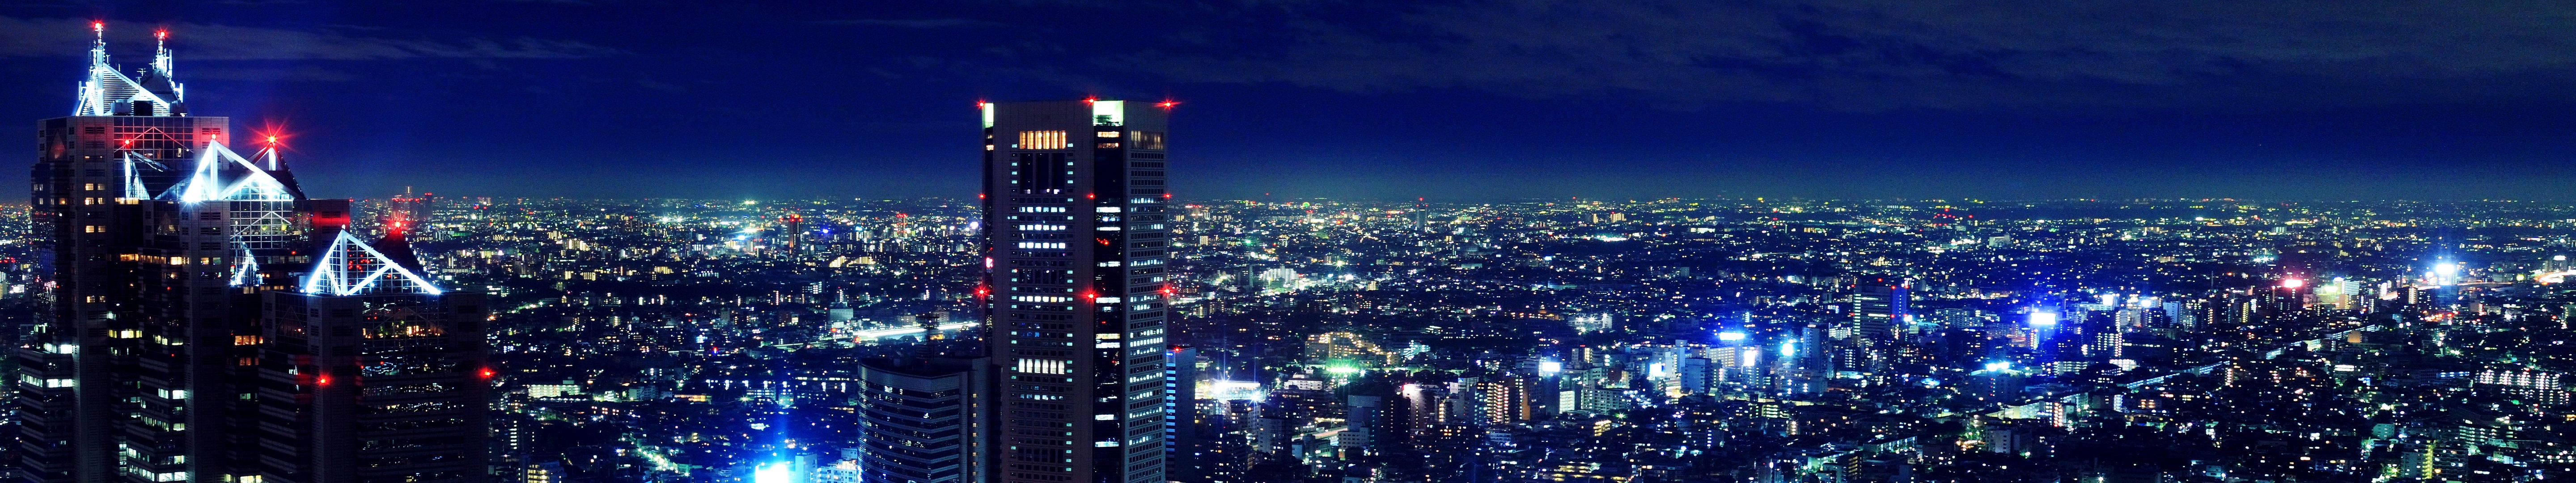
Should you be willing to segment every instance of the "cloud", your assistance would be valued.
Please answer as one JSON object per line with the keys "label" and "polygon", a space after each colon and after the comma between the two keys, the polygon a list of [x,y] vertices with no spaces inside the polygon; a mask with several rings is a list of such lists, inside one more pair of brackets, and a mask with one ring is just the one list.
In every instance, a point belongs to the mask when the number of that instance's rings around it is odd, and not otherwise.
{"label": "cloud", "polygon": [[855,26],[909,28],[925,29],[934,28],[984,27],[1005,25],[998,22],[959,18],[930,18],[928,19],[861,19],[819,20],[807,22],[816,25]]}
{"label": "cloud", "polygon": [[1587,97],[1636,99],[1682,107],[1738,102],[1792,103],[1851,110],[2130,106],[2141,107],[2247,103],[2328,104],[2485,101],[2559,95],[2576,84],[2576,33],[2576,9],[2541,1],[2448,3],[2387,1],[2248,2],[2225,0],[2103,3],[1887,0],[1751,1],[1746,2],[1549,0],[1382,2],[1318,0],[1238,0],[1171,15],[1237,21],[1183,22],[1165,41],[1096,57],[1102,69],[1147,70],[1172,81],[1283,84],[1361,93],[1453,88],[1539,98]]}
{"label": "cloud", "polygon": [[[621,51],[574,41],[522,37],[506,39],[464,37],[439,39],[421,37],[399,38],[384,32],[369,32],[351,28],[292,30],[209,24],[180,23],[166,26],[172,33],[172,48],[189,60],[362,60],[432,58],[473,59],[559,59],[624,55]],[[41,19],[0,17],[0,31],[18,32],[22,35],[0,36],[0,57],[53,57],[78,56],[92,38],[87,19]],[[134,44],[149,42],[148,32],[161,26],[126,22],[111,22],[107,29],[111,53],[129,53],[142,49]]]}

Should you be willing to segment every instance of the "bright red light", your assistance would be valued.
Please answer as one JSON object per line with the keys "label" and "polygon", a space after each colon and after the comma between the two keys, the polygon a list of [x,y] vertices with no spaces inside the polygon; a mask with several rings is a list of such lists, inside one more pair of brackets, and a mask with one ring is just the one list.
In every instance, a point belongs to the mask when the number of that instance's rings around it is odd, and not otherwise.
{"label": "bright red light", "polygon": [[330,385],[330,378],[326,375],[324,376],[318,376],[316,380],[317,385],[326,386]]}
{"label": "bright red light", "polygon": [[1157,106],[1168,110],[1176,106],[1178,102],[1166,100],[1156,104]]}
{"label": "bright red light", "polygon": [[481,378],[488,379],[495,377],[496,373],[495,371],[489,368],[484,368],[479,371],[479,375]]}
{"label": "bright red light", "polygon": [[1096,193],[1087,193],[1086,195],[1086,199],[1096,199]]}
{"label": "bright red light", "polygon": [[104,21],[94,21],[92,25],[94,32],[103,33],[104,27]]}
{"label": "bright red light", "polygon": [[156,40],[166,40],[168,36],[168,32],[165,28],[161,30],[156,30],[155,33]]}
{"label": "bright red light", "polygon": [[1096,102],[1096,97],[1087,97],[1082,101],[1088,104]]}

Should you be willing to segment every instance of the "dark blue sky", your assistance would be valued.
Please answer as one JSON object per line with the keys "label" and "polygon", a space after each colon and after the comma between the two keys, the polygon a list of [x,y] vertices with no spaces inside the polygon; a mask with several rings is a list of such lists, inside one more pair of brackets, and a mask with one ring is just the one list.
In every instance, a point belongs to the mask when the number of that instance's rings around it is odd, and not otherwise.
{"label": "dark blue sky", "polygon": [[29,122],[69,112],[92,17],[110,20],[110,52],[129,69],[148,61],[150,28],[169,26],[195,114],[233,116],[237,125],[284,124],[294,135],[290,160],[315,196],[377,197],[408,185],[458,195],[617,197],[889,197],[973,194],[976,101],[1101,97],[1175,101],[1173,189],[1183,197],[1343,197],[1469,200],[1550,197],[1772,196],[1993,199],[2208,196],[2331,199],[2438,198],[2576,199],[2576,7],[2561,1],[2432,2],[2200,0],[2102,3],[1885,0],[1767,2],[1205,0],[1198,2],[674,2],[617,0],[361,2],[270,0],[49,4],[41,0],[0,6],[0,119]]}

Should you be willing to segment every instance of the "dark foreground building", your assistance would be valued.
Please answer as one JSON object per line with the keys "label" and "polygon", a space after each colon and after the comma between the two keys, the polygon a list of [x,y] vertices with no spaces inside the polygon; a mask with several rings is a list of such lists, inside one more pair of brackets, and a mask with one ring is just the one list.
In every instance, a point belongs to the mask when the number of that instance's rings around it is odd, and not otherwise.
{"label": "dark foreground building", "polygon": [[986,432],[989,411],[981,411],[992,383],[990,367],[980,359],[867,359],[860,363],[863,454],[859,465],[863,482],[912,483],[967,483],[984,481],[991,450]]}
{"label": "dark foreground building", "polygon": [[[229,148],[226,118],[190,116],[167,49],[159,49],[151,66],[130,76],[108,63],[102,24],[72,116],[39,122],[39,157],[31,175],[47,311],[18,351],[15,467],[23,479],[37,483],[359,481],[369,474],[392,478],[368,481],[479,481],[488,472],[479,443],[424,447],[404,446],[416,436],[483,439],[481,386],[480,309],[450,310],[449,304],[479,305],[471,295],[444,293],[427,282],[398,239],[376,248],[345,234],[349,201],[306,198],[272,145],[245,157]],[[435,432],[370,431],[367,426],[314,426],[312,431],[266,431],[303,415],[331,413],[330,404],[357,404],[360,422],[407,418],[366,412],[410,412],[387,403],[434,400],[447,413],[472,415]],[[448,381],[430,393],[396,395],[369,386],[362,363],[411,352],[437,352],[453,362],[405,374]],[[373,340],[355,319],[386,318],[385,311],[438,312],[439,339]],[[376,469],[351,473],[294,469],[277,455],[332,452],[349,464]],[[353,400],[322,389],[318,375],[357,369],[337,390],[359,391]],[[280,322],[343,337],[329,340],[281,338]],[[371,261],[327,255],[349,250],[375,254]],[[268,386],[276,370],[289,374],[290,387]],[[401,463],[424,451],[436,466]],[[275,303],[300,303],[283,322]],[[472,324],[451,319],[456,314],[473,314]],[[407,378],[378,379],[408,385]]]}
{"label": "dark foreground building", "polygon": [[1104,100],[984,103],[984,233],[987,351],[999,385],[987,407],[993,412],[995,463],[988,481],[1040,483],[1146,483],[1166,481],[1164,455],[1166,240],[1165,134],[1168,106]]}

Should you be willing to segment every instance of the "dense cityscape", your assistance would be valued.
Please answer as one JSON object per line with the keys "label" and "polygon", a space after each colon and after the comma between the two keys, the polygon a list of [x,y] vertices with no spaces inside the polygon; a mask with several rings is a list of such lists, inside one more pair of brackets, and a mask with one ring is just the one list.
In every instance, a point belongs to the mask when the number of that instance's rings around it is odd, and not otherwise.
{"label": "dense cityscape", "polygon": [[[1860,201],[1716,199],[1475,203],[1189,200],[1173,214],[1175,343],[1195,352],[1171,451],[1173,481],[2066,481],[2522,481],[2557,475],[2576,462],[2568,436],[2569,292],[2555,283],[2576,269],[2576,213],[2566,206],[2507,202],[2441,203],[2265,202],[2234,200]],[[414,244],[439,284],[489,292],[495,391],[492,455],[532,481],[732,481],[778,460],[816,481],[851,481],[863,425],[857,376],[862,358],[973,354],[976,260],[972,200],[546,200],[416,196],[434,208]],[[31,304],[23,273],[12,275],[12,304]]]}
{"label": "dense cityscape", "polygon": [[1165,179],[1167,130],[1188,154],[1194,112],[1168,101],[1070,100],[980,103],[983,147],[975,150],[971,110],[956,114],[959,164],[980,151],[984,191],[931,199],[578,199],[447,192],[360,193],[298,181],[276,137],[214,115],[231,106],[187,105],[165,41],[141,70],[110,64],[102,22],[73,115],[41,121],[32,203],[0,205],[0,314],[11,356],[9,477],[30,483],[603,482],[891,483],[1036,482],[1326,483],[1647,482],[2530,482],[2576,477],[2576,346],[2576,204],[2515,201],[1804,199],[1762,197],[1500,200],[1211,199],[1192,196],[1196,179]]}

